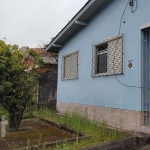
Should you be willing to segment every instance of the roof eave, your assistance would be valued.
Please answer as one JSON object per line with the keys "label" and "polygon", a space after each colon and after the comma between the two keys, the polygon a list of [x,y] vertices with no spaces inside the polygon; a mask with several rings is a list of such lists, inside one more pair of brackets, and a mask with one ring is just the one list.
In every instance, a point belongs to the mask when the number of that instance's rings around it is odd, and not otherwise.
{"label": "roof eave", "polygon": [[[56,52],[58,52],[60,48],[62,48],[66,41],[82,28],[86,27],[87,26],[89,21],[105,6],[112,0],[91,0],[73,17],[73,18],[58,34],[50,43],[46,48],[47,51]],[[91,11],[88,11],[89,10]]]}

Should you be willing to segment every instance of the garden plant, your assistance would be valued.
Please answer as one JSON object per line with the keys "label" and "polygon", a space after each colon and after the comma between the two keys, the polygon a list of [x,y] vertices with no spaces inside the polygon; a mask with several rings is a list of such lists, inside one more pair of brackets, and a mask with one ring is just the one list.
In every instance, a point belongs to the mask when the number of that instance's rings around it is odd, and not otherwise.
{"label": "garden plant", "polygon": [[18,129],[20,125],[20,123],[23,117],[23,114],[28,104],[34,101],[34,95],[37,91],[38,87],[38,74],[35,70],[35,65],[29,67],[32,67],[32,70],[28,71],[26,70],[28,69],[26,65],[25,64],[25,59],[26,57],[30,57],[35,63],[35,64],[39,66],[43,64],[43,62],[39,54],[38,54],[34,51],[32,49],[28,49],[25,53],[21,51],[17,45],[9,45],[4,42],[4,41],[0,40],[0,105],[8,112],[9,118],[9,125],[10,129]]}

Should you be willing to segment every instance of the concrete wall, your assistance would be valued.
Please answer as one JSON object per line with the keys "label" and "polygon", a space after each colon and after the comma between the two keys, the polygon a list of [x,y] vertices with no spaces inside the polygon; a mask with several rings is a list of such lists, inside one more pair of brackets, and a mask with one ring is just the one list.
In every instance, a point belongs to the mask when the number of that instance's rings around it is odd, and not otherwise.
{"label": "concrete wall", "polygon": [[128,110],[111,108],[96,106],[79,104],[75,103],[61,102],[57,102],[57,110],[58,110],[62,113],[69,112],[71,113],[77,111],[82,115],[84,115],[86,114],[90,120],[94,120],[101,121],[105,120],[108,125],[108,126],[120,129],[120,130],[124,130],[138,132],[140,131],[140,127],[142,124],[142,113],[138,111]]}
{"label": "concrete wall", "polygon": [[[114,75],[109,76],[95,77],[96,78],[91,77],[92,63],[92,45],[98,42],[102,41],[106,38],[118,35],[119,29],[119,23],[124,9],[128,0],[112,0],[104,9],[100,11],[98,15],[92,19],[88,25],[69,40],[59,52],[58,83],[57,101],[60,102],[78,103],[81,104],[97,106],[131,110],[141,111],[141,89],[132,88],[128,88],[123,86],[115,79]],[[128,85],[141,86],[141,32],[140,27],[150,22],[150,16],[149,18],[150,10],[150,4],[149,0],[138,0],[138,7],[135,13],[131,13],[131,8],[129,5],[126,11],[124,18],[125,18],[125,23],[122,23],[121,33],[124,33],[124,71],[124,75],[119,75],[117,76],[120,81]],[[79,64],[78,68],[79,74],[79,78],[75,80],[69,80],[61,81],[61,68],[62,56],[77,50],[79,50]],[[128,61],[132,59],[133,65],[132,70],[128,70]]]}

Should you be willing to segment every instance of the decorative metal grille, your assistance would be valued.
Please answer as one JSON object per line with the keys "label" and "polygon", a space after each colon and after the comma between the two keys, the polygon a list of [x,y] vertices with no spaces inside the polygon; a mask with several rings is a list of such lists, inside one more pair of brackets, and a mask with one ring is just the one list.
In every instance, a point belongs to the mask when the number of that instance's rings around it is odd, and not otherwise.
{"label": "decorative metal grille", "polygon": [[78,51],[71,53],[67,55],[63,56],[62,67],[62,80],[77,79],[78,77]]}
{"label": "decorative metal grille", "polygon": [[92,76],[101,76],[117,74],[122,74],[123,72],[123,35],[121,35],[119,36],[107,39],[101,42],[94,45],[93,50],[93,65],[92,70],[93,68]]}

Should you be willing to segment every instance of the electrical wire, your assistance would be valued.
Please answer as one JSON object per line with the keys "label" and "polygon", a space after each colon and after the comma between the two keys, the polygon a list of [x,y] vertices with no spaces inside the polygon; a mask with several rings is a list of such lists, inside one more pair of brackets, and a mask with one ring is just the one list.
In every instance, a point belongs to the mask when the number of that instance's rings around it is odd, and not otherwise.
{"label": "electrical wire", "polygon": [[[121,82],[117,77],[115,73],[114,64],[116,50],[116,48],[114,52],[113,66],[114,74],[117,81],[122,85],[126,87],[133,88],[147,89],[150,90],[150,88],[146,87],[134,86],[135,85],[131,86],[133,85],[128,85]],[[122,20],[125,14],[127,8],[130,2],[130,0],[129,0],[127,4],[126,5],[120,20],[120,23],[118,37],[119,37],[121,30],[122,24]],[[116,45],[116,47],[118,43],[118,39]],[[133,13],[136,11],[134,10],[135,11],[131,13]],[[138,2],[136,3],[138,4]],[[138,0],[136,0],[136,1],[137,1]],[[139,5],[137,5],[137,6],[138,6]],[[136,8],[137,10],[137,7]]]}
{"label": "electrical wire", "polygon": [[133,11],[132,8],[134,7],[131,7],[131,12],[133,13],[137,10],[138,6],[138,2],[139,1],[135,0],[136,2],[136,7]]}

